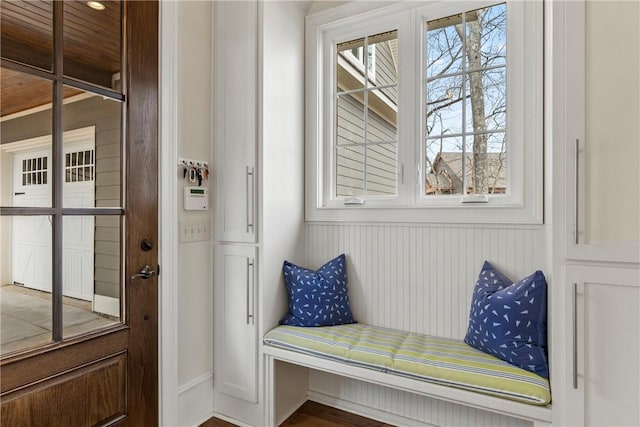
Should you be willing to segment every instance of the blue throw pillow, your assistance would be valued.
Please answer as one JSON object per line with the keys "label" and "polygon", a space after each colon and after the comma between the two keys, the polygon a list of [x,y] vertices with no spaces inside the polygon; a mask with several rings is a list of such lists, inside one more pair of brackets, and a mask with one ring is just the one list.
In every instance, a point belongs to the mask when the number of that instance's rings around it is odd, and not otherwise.
{"label": "blue throw pillow", "polygon": [[289,312],[279,323],[294,326],[329,326],[356,323],[352,315],[348,295],[345,255],[342,254],[328,262],[316,271],[303,268],[286,261],[283,266],[283,273],[289,299]]}
{"label": "blue throw pillow", "polygon": [[542,272],[538,271],[515,283],[510,280],[489,263],[485,261],[475,286],[471,306],[468,330],[464,340],[469,345],[524,369],[528,370],[548,379],[546,320],[546,281]]}

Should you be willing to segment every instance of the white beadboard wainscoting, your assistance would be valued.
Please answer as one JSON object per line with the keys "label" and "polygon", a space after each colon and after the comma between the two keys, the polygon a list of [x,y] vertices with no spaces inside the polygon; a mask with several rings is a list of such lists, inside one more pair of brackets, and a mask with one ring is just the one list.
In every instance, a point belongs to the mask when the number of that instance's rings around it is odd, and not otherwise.
{"label": "white beadboard wainscoting", "polygon": [[[314,269],[341,253],[346,253],[350,301],[354,316],[358,321],[374,325],[458,339],[465,338],[471,297],[476,279],[484,260],[488,260],[514,281],[539,269],[546,273],[545,235],[544,226],[462,226],[386,224],[344,224],[308,223],[306,227],[306,251],[307,267]],[[531,425],[531,423],[356,381],[319,372],[311,372],[309,385],[311,398],[365,414],[386,413],[393,417],[399,425],[410,425],[409,419],[423,425],[452,426],[470,425],[479,426],[508,426]]]}

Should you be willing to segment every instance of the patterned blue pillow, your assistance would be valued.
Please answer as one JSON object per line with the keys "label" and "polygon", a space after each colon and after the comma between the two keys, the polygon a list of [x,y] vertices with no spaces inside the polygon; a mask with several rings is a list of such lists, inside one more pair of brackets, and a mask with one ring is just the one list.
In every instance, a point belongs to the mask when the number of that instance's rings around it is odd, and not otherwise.
{"label": "patterned blue pillow", "polygon": [[329,326],[356,323],[352,315],[348,295],[345,255],[341,254],[324,265],[315,272],[295,265],[287,261],[284,262],[283,269],[284,280],[287,288],[289,300],[289,312],[279,323],[294,326]]}
{"label": "patterned blue pillow", "polygon": [[538,271],[515,283],[510,280],[489,263],[485,261],[475,286],[471,306],[468,330],[464,341],[471,346],[548,379],[546,320],[546,281],[542,272]]}

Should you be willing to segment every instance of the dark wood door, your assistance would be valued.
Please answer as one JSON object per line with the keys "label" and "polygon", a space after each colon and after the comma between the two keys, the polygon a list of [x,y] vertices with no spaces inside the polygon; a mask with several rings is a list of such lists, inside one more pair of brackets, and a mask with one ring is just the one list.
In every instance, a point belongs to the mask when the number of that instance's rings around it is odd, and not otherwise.
{"label": "dark wood door", "polygon": [[[2,117],[2,145],[21,148],[18,140],[29,140],[25,135],[50,133],[50,161],[39,161],[33,184],[41,184],[48,179],[52,188],[51,201],[37,206],[21,206],[18,202],[1,204],[0,213],[8,219],[47,216],[51,229],[51,293],[42,293],[50,305],[50,334],[43,343],[29,345],[2,355],[0,362],[0,426],[80,426],[111,425],[158,426],[158,179],[158,1],[105,1],[106,9],[117,8],[114,19],[121,19],[114,43],[100,43],[111,18],[83,10],[86,2],[30,1],[26,2],[2,2]],[[95,237],[92,271],[96,299],[90,313],[108,321],[78,330],[70,319],[77,315],[62,294],[74,255],[66,250],[65,235],[80,219],[89,217]],[[88,150],[70,154],[62,150],[72,122],[95,127],[95,152]],[[94,205],[68,205],[62,193],[77,180],[95,180]],[[116,313],[110,317],[99,312],[98,303],[102,300],[117,301]],[[51,121],[43,120],[42,131],[35,125],[20,125],[19,121],[37,117],[48,112]],[[94,121],[91,111],[94,105],[107,104]],[[96,37],[93,47],[86,42],[81,50],[74,44],[90,37]],[[116,70],[109,68],[109,57],[115,50]],[[110,271],[116,282],[112,287],[105,278]],[[24,182],[31,183],[32,173],[27,171]],[[41,39],[43,28],[50,28],[50,34]],[[37,101],[41,93],[50,104]],[[109,113],[116,117],[105,126]],[[10,174],[3,165],[2,178]],[[147,274],[138,274],[145,265]]]}

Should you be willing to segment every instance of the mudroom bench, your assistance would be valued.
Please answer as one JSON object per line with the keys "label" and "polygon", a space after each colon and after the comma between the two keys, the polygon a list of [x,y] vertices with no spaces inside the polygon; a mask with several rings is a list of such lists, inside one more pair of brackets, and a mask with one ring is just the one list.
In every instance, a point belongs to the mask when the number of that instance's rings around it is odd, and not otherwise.
{"label": "mudroom bench", "polygon": [[279,326],[264,335],[264,349],[267,377],[267,420],[270,425],[275,425],[276,361],[283,362],[380,385],[458,404],[530,421],[536,426],[547,426],[551,424],[550,388],[548,380],[526,370],[519,368],[467,345],[461,341],[412,333],[357,323],[337,326],[315,327]]}

